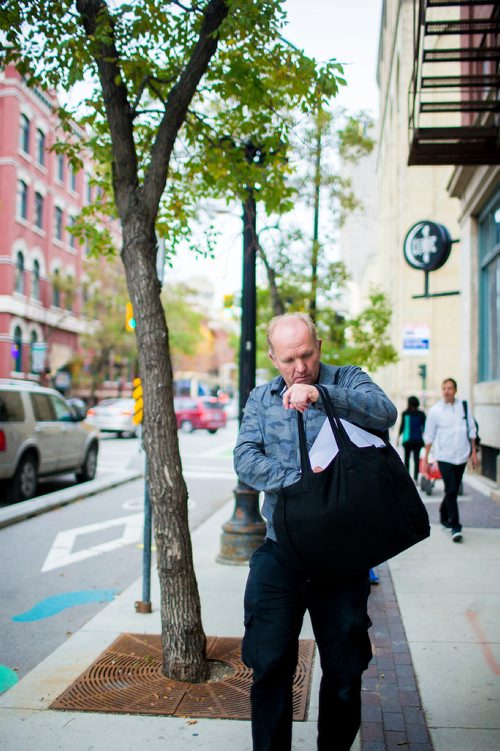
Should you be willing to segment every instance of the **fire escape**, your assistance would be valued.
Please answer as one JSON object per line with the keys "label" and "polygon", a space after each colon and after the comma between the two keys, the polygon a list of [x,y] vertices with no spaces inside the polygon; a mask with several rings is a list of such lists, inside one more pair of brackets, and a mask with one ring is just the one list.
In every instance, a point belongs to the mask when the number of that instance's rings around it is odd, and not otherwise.
{"label": "fire escape", "polygon": [[480,0],[414,0],[414,66],[409,91],[409,165],[471,165],[500,164],[500,2],[484,2]]}

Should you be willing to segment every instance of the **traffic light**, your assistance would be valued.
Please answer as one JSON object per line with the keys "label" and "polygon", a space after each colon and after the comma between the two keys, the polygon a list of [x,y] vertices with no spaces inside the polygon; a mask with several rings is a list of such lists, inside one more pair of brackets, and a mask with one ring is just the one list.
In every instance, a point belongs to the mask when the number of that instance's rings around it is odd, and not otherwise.
{"label": "traffic light", "polygon": [[133,380],[133,385],[132,396],[134,400],[134,405],[133,422],[137,425],[143,422],[143,391],[140,377]]}
{"label": "traffic light", "polygon": [[126,330],[130,332],[134,332],[136,327],[136,322],[134,316],[132,303],[127,301],[126,305],[125,322],[125,326]]}
{"label": "traffic light", "polygon": [[427,373],[427,365],[425,364],[419,364],[418,367],[418,373],[420,377],[424,380],[426,379]]}

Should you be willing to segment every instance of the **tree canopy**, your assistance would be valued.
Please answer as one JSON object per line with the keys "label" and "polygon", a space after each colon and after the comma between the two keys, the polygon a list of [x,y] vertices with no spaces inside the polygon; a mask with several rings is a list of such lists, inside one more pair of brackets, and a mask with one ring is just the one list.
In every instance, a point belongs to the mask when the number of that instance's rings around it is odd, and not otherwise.
{"label": "tree canopy", "polygon": [[[93,218],[96,211],[123,218],[130,208],[118,188],[131,180],[140,194],[155,206],[156,231],[166,240],[167,253],[174,253],[180,242],[190,243],[192,219],[200,209],[200,197],[211,193],[231,200],[244,197],[247,185],[258,186],[258,199],[268,213],[292,207],[293,186],[287,179],[291,170],[286,153],[297,112],[306,114],[331,98],[344,83],[341,65],[333,59],[321,65],[284,40],[285,11],[280,0],[212,0],[208,2],[162,2],[158,0],[136,0],[107,3],[101,0],[22,0],[8,4],[0,22],[8,44],[3,53],[3,62],[15,62],[30,85],[80,92],[80,97],[66,98],[58,113],[68,139],[55,148],[66,151],[76,165],[81,164],[81,140],[75,139],[73,122],[83,124],[96,170],[94,180],[101,188],[95,205],[86,207],[78,223],[82,234],[101,254],[110,241],[97,233]],[[194,80],[215,44],[218,54],[213,54],[197,89]],[[258,139],[259,157],[249,160],[246,145]],[[211,250],[211,235],[207,233],[205,250]],[[167,169],[170,189],[164,192]],[[263,180],[262,160],[266,167]]]}

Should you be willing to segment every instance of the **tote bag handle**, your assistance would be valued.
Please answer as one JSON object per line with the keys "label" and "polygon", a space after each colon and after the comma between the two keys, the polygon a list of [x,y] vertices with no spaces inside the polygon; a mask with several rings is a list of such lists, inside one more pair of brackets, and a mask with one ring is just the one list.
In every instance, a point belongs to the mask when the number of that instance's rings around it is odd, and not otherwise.
{"label": "tote bag handle", "polygon": [[[329,400],[328,393],[322,384],[315,384],[320,396],[324,409],[328,419],[342,459],[346,466],[352,466],[354,463],[354,459],[351,453],[351,449],[354,445],[341,422],[334,414]],[[313,473],[310,461],[302,413],[297,412],[302,477]]]}

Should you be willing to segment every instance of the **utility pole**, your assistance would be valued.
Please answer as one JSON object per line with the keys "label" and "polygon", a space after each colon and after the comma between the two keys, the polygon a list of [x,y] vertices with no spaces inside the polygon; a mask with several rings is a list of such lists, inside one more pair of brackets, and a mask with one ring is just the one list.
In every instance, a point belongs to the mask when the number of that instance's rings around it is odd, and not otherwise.
{"label": "utility pole", "polygon": [[426,408],[426,400],[427,392],[426,394],[427,384],[427,364],[418,364],[418,374],[421,379],[422,385],[423,407]]}
{"label": "utility pole", "polygon": [[317,114],[316,147],[315,162],[314,195],[314,209],[313,232],[312,250],[311,259],[311,296],[309,313],[313,321],[316,322],[317,308],[318,267],[319,245],[319,217],[320,201],[321,179],[322,130],[321,111]]}
{"label": "utility pole", "polygon": [[[241,424],[245,404],[251,391],[255,386],[256,354],[256,266],[257,244],[256,221],[256,203],[252,188],[248,186],[246,199],[243,204],[243,268],[242,291],[242,309],[239,372],[239,423]],[[259,493],[238,479],[238,485],[234,490],[235,506],[232,518],[222,526],[221,546],[217,561],[222,563],[243,564],[247,562],[256,548],[263,543],[265,532],[265,524],[259,512]],[[252,143],[248,142],[245,146],[245,155],[248,161],[255,161],[261,156]]]}

